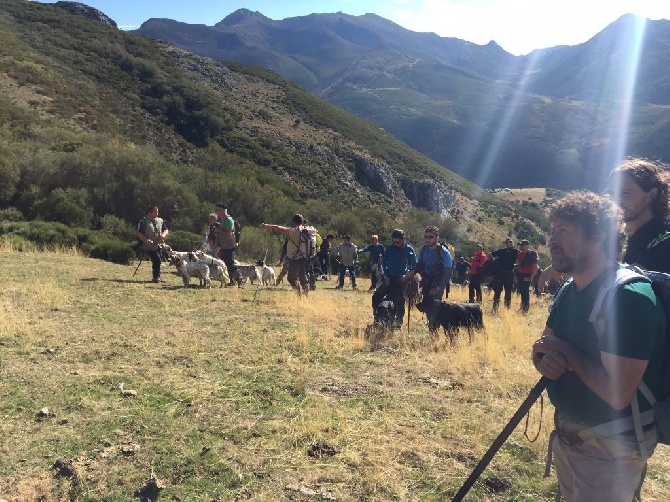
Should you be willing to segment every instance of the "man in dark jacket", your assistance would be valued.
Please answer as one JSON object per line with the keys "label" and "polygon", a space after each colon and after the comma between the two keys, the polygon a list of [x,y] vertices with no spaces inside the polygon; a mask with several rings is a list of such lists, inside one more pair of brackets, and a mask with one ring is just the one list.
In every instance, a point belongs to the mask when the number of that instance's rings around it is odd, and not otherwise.
{"label": "man in dark jacket", "polygon": [[504,288],[505,293],[504,300],[505,307],[509,309],[511,305],[511,298],[514,281],[514,267],[519,253],[518,249],[514,248],[514,241],[510,238],[505,239],[505,247],[497,250],[491,253],[492,258],[497,259],[499,264],[499,268],[492,281],[492,288],[494,292],[493,303],[493,310],[497,311],[499,304],[501,294]]}
{"label": "man in dark jacket", "polygon": [[626,160],[611,173],[609,185],[610,190],[623,212],[623,219],[626,225],[627,237],[623,261],[645,269],[670,273],[670,234],[668,198],[668,190],[670,182],[669,165],[640,158],[632,158]]}

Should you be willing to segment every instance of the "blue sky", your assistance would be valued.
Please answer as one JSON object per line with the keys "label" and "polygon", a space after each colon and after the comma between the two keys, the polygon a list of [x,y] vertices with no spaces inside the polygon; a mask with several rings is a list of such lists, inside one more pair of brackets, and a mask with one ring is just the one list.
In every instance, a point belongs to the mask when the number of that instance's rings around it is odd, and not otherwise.
{"label": "blue sky", "polygon": [[116,21],[121,29],[136,29],[149,18],[168,18],[188,23],[213,25],[239,8],[246,8],[276,20],[313,13],[343,12],[354,16],[371,12],[390,20],[408,29],[419,32],[433,32],[445,37],[454,37],[480,44],[494,40],[510,53],[521,55],[536,49],[558,45],[574,45],[585,42],[623,14],[632,13],[652,19],[670,19],[670,0],[529,0],[245,0],[82,0],[87,4],[100,10]]}

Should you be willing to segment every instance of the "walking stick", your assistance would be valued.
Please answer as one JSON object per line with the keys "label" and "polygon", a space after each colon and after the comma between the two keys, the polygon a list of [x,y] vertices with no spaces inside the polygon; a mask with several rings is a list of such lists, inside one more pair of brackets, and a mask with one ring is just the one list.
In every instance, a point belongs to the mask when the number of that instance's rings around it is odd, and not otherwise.
{"label": "walking stick", "polygon": [[539,397],[550,381],[547,377],[543,376],[531,390],[526,398],[508,423],[498,436],[454,497],[451,502],[460,502],[465,496],[497,452],[511,434],[521,420],[527,413],[534,403]]}
{"label": "walking stick", "polygon": [[412,303],[411,298],[412,291],[411,288],[411,282],[410,284],[409,282],[407,291],[408,291],[407,297],[408,299],[408,318],[407,327],[408,337],[410,333],[410,320]]}
{"label": "walking stick", "polygon": [[140,260],[137,267],[136,268],[134,272],[133,277],[134,278],[143,260],[144,256],[143,254],[140,258]]}

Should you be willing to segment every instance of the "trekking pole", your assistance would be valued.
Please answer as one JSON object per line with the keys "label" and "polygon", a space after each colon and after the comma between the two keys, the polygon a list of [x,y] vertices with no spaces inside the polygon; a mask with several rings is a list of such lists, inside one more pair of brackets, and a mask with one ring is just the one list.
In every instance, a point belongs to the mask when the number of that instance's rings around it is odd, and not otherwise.
{"label": "trekking pole", "polygon": [[134,278],[143,260],[144,256],[143,254],[140,258],[138,265],[135,270],[133,274],[133,278]]}
{"label": "trekking pole", "polygon": [[497,452],[511,434],[523,417],[527,414],[529,410],[542,393],[551,380],[543,375],[531,390],[526,398],[511,419],[498,436],[479,462],[452,500],[452,502],[460,502],[465,496]]}
{"label": "trekking pole", "polygon": [[408,318],[407,327],[408,337],[410,333],[410,325],[411,309],[412,305],[411,296],[411,282],[408,286],[407,292],[408,292],[407,296],[408,300]]}

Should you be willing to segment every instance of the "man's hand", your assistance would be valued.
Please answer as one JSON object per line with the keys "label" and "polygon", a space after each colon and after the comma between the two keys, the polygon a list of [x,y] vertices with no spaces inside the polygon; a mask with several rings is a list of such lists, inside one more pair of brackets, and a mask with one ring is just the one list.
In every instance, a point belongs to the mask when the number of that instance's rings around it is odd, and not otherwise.
{"label": "man's hand", "polygon": [[572,370],[567,359],[561,350],[567,342],[564,341],[552,335],[544,335],[534,343],[532,350],[532,361],[539,373],[553,380],[557,380],[567,371]]}

